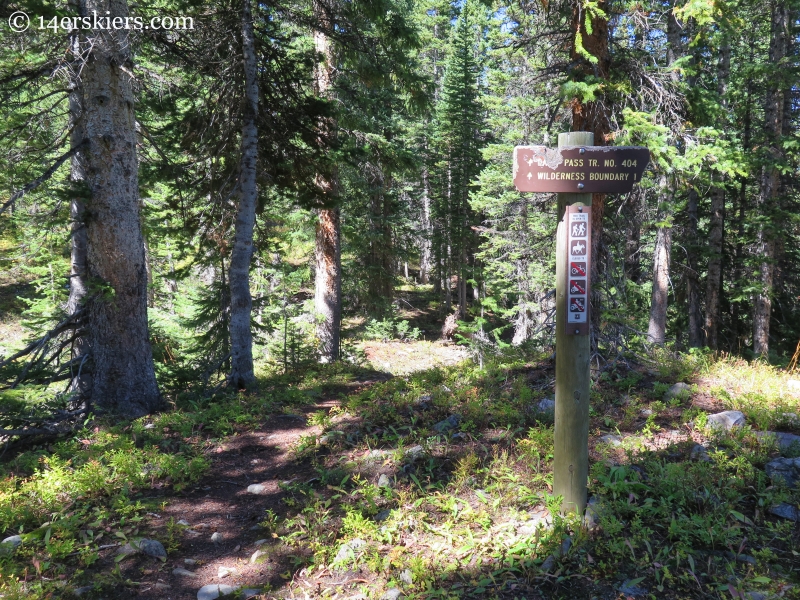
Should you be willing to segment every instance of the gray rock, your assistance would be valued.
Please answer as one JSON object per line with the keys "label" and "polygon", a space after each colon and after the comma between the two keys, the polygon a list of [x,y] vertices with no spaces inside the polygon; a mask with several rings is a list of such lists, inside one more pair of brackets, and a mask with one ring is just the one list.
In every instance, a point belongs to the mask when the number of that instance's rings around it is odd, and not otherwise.
{"label": "gray rock", "polygon": [[164,583],[158,582],[152,587],[157,590],[167,590],[171,589],[171,585]]}
{"label": "gray rock", "polygon": [[413,578],[412,573],[409,569],[405,569],[399,576],[401,582],[407,585],[413,585]]}
{"label": "gray rock", "polygon": [[765,471],[774,483],[782,479],[789,488],[794,488],[800,480],[800,457],[796,458],[781,458],[773,460],[766,464]]}
{"label": "gray rock", "polygon": [[397,588],[390,588],[381,598],[381,600],[398,600],[405,597],[401,590]]}
{"label": "gray rock", "polygon": [[224,538],[222,534],[218,532],[216,532],[212,534],[210,539],[213,543],[217,544],[222,542]]}
{"label": "gray rock", "polygon": [[594,496],[589,499],[585,510],[584,523],[588,530],[593,531],[599,527],[599,515],[600,505],[598,499]]}
{"label": "gray rock", "polygon": [[385,474],[381,474],[378,480],[378,487],[385,487],[389,488],[391,487],[391,483],[389,477]]}
{"label": "gray rock", "polygon": [[261,589],[256,589],[249,588],[241,591],[239,596],[242,600],[246,600],[252,598],[261,594]]}
{"label": "gray rock", "polygon": [[218,578],[224,578],[230,575],[234,575],[239,572],[234,568],[221,566],[218,569]]}
{"label": "gray rock", "polygon": [[707,416],[707,425],[709,428],[723,431],[729,431],[737,427],[740,427],[744,425],[746,421],[744,414],[740,411],[725,411]]}
{"label": "gray rock", "polygon": [[190,523],[184,519],[181,519],[177,521],[177,525],[188,526],[186,527],[190,526]]}
{"label": "gray rock", "polygon": [[781,452],[795,451],[800,451],[800,436],[788,433],[767,431],[768,432],[755,432],[759,440],[764,441],[774,439]]}
{"label": "gray rock", "polygon": [[218,598],[233,594],[238,588],[238,586],[232,586],[224,584],[210,584],[202,587],[197,593],[197,600],[215,600]]}
{"label": "gray rock", "polygon": [[150,539],[141,539],[138,544],[139,550],[144,554],[151,557],[160,559],[165,562],[167,558],[167,553],[163,545],[159,541]]}
{"label": "gray rock", "polygon": [[563,557],[568,552],[572,545],[572,540],[570,537],[566,537],[562,542],[561,546],[552,554],[545,559],[540,568],[545,572],[549,572],[555,564],[556,559]]}
{"label": "gray rock", "polygon": [[261,495],[265,493],[267,488],[262,484],[252,484],[247,487],[247,493],[258,495]]}
{"label": "gray rock", "polygon": [[85,586],[77,588],[73,590],[73,595],[79,597],[92,591],[93,587],[92,585],[88,585],[90,586]]}
{"label": "gray rock", "polygon": [[622,444],[622,439],[620,436],[612,434],[607,434],[600,437],[600,442],[614,446],[618,446]]}
{"label": "gray rock", "polygon": [[635,597],[647,595],[648,592],[646,588],[641,587],[629,584],[631,580],[626,580],[618,589],[618,591],[626,595]]}
{"label": "gray rock", "polygon": [[250,564],[255,564],[258,559],[262,556],[266,555],[267,553],[261,550],[257,550],[251,555],[250,560]]}
{"label": "gray rock", "polygon": [[131,543],[127,543],[119,547],[117,551],[117,555],[127,556],[135,554],[138,552],[138,548]]}
{"label": "gray rock", "polygon": [[391,452],[384,450],[378,449],[374,449],[369,452],[366,459],[372,461],[382,461],[389,456]]}
{"label": "gray rock", "polygon": [[703,445],[699,444],[695,444],[692,449],[690,453],[690,460],[694,461],[703,462],[711,462],[711,458],[708,453],[708,451]]}
{"label": "gray rock", "polygon": [[432,397],[430,394],[424,394],[426,395],[422,395],[414,402],[417,404],[428,403],[431,401]]}
{"label": "gray rock", "polygon": [[683,382],[679,382],[670,387],[665,393],[663,397],[663,401],[668,401],[676,397],[688,397],[691,393],[691,386]]}
{"label": "gray rock", "polygon": [[441,421],[433,425],[433,429],[440,433],[444,433],[453,430],[457,428],[461,420],[461,415],[454,414]]}
{"label": "gray rock", "polygon": [[550,398],[545,398],[537,403],[536,408],[538,412],[547,414],[554,413],[555,409],[555,400]]}
{"label": "gray rock", "polygon": [[366,541],[356,538],[345,543],[340,547],[334,560],[335,563],[342,563],[346,561],[355,559],[355,555],[356,551],[366,546]]}
{"label": "gray rock", "polygon": [[255,541],[253,545],[257,547],[263,545],[268,542],[268,539],[260,539],[256,541]]}
{"label": "gray rock", "polygon": [[172,570],[172,574],[176,576],[187,577],[195,577],[199,576],[195,573],[179,567]]}
{"label": "gray rock", "polygon": [[20,535],[16,535],[4,538],[0,544],[0,555],[7,555],[13,553],[22,543],[22,539]]}
{"label": "gray rock", "polygon": [[379,512],[378,512],[374,519],[377,522],[381,522],[387,519],[391,516],[391,512],[393,512],[389,509],[385,509]]}
{"label": "gray rock", "polygon": [[425,454],[423,447],[420,445],[416,445],[407,449],[404,456],[406,460],[413,462],[421,458]]}
{"label": "gray rock", "polygon": [[769,509],[769,512],[774,515],[791,520],[796,522],[800,522],[800,507],[795,506],[788,503],[781,503]]}
{"label": "gray rock", "polygon": [[530,519],[517,526],[517,534],[521,536],[527,536],[534,535],[539,529],[546,528],[551,524],[552,520],[548,512],[542,512],[536,514]]}
{"label": "gray rock", "polygon": [[197,564],[198,564],[199,560],[188,558],[182,559],[184,564],[189,566],[193,566]]}

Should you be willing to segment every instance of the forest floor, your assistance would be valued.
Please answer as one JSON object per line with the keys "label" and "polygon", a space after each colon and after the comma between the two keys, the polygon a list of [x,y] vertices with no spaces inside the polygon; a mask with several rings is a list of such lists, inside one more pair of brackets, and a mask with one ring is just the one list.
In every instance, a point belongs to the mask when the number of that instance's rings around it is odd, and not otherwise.
{"label": "forest floor", "polygon": [[[182,399],[170,411],[121,425],[96,420],[71,440],[29,448],[5,459],[0,501],[0,519],[7,536],[19,532],[21,545],[0,558],[3,597],[137,598],[179,600],[214,597],[208,586],[268,598],[747,598],[800,598],[800,529],[794,521],[770,513],[774,506],[797,507],[800,495],[770,481],[764,466],[781,456],[800,457],[800,446],[782,446],[765,431],[800,434],[800,382],[772,367],[727,358],[662,356],[654,363],[607,370],[593,386],[590,436],[592,509],[588,524],[560,515],[551,492],[553,362],[549,356],[508,356],[479,369],[468,361],[448,367],[457,357],[451,344],[427,342],[365,342],[363,348],[374,364],[317,367],[289,376],[263,378],[258,393]],[[709,416],[725,409],[742,411],[745,424],[728,432],[708,429]],[[163,561],[137,550],[143,538],[157,540],[167,549]],[[675,396],[669,391],[677,381],[689,384]],[[388,372],[402,361],[401,376]]]}

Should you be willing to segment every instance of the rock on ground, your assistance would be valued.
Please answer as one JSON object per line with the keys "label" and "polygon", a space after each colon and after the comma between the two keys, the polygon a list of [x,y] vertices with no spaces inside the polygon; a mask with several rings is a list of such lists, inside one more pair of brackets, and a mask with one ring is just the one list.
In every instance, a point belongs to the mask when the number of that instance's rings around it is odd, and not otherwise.
{"label": "rock on ground", "polygon": [[554,413],[555,411],[555,400],[550,398],[543,398],[536,406],[536,408],[539,412],[547,414]]}
{"label": "rock on ground", "polygon": [[398,600],[405,597],[401,591],[397,588],[390,588],[381,598],[381,600]]}
{"label": "rock on ground", "polygon": [[210,584],[202,587],[197,593],[197,600],[215,600],[218,598],[232,594],[238,589],[238,586],[232,586],[224,584]]}
{"label": "rock on ground", "polygon": [[746,421],[744,414],[739,411],[725,411],[707,416],[707,426],[712,429],[730,431],[736,427],[740,427],[744,425]]}
{"label": "rock on ground", "polygon": [[781,452],[785,452],[791,450],[800,450],[800,436],[788,433],[780,432],[767,431],[765,432],[755,432],[758,439],[762,441],[769,438],[774,438],[777,445]]}
{"label": "rock on ground", "polygon": [[789,488],[794,488],[800,480],[800,457],[796,458],[781,458],[773,460],[766,464],[765,470],[768,476],[775,482],[779,480],[783,480]]}
{"label": "rock on ground", "polygon": [[769,509],[769,512],[774,515],[791,520],[796,522],[800,522],[800,508],[788,503],[781,503]]}
{"label": "rock on ground", "polygon": [[145,555],[160,559],[164,562],[167,558],[167,553],[163,545],[159,541],[150,539],[141,539],[138,544],[139,550]]}
{"label": "rock on ground", "polygon": [[679,382],[670,387],[665,393],[663,397],[663,401],[668,401],[676,397],[681,397],[685,396],[688,397],[691,393],[691,386],[683,382]]}
{"label": "rock on ground", "polygon": [[453,430],[457,428],[461,420],[461,415],[454,414],[439,422],[433,425],[433,429],[440,433],[444,433],[448,431]]}

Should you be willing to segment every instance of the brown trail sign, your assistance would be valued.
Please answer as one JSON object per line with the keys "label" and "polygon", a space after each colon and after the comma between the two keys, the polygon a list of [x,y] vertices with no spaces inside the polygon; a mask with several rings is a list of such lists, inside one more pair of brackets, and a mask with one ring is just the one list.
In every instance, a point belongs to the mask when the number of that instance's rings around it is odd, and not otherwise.
{"label": "brown trail sign", "polygon": [[631,191],[634,184],[639,182],[649,160],[649,152],[647,148],[635,147],[609,147],[575,146],[550,149],[543,146],[517,146],[514,152],[514,182],[517,190],[523,192],[607,193],[622,193]]}
{"label": "brown trail sign", "polygon": [[639,182],[649,161],[649,150],[638,147],[593,147],[593,133],[585,132],[559,134],[559,148],[551,149],[541,146],[518,146],[514,152],[514,184],[520,192],[558,192],[558,219],[556,259],[556,378],[555,389],[554,474],[553,493],[562,497],[562,510],[584,514],[587,499],[589,408],[590,375],[589,368],[590,353],[591,221],[592,193],[622,193],[631,191],[634,184]]}

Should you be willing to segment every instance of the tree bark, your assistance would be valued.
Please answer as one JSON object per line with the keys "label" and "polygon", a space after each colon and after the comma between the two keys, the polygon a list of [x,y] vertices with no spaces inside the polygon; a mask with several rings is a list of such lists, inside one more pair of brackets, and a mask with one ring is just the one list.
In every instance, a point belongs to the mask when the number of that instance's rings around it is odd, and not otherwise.
{"label": "tree bark", "polygon": [[316,247],[315,306],[318,319],[317,333],[320,343],[320,359],[324,364],[339,359],[341,311],[340,217],[339,208],[320,210],[316,233]]}
{"label": "tree bark", "polygon": [[236,389],[252,387],[255,383],[252,349],[251,315],[252,309],[252,299],[250,289],[250,265],[253,253],[253,235],[257,198],[256,170],[258,157],[258,135],[257,120],[259,92],[251,0],[242,0],[242,51],[245,88],[238,187],[239,200],[235,225],[235,236],[229,265],[230,307],[231,368],[227,382]]}
{"label": "tree bark", "polygon": [[[87,209],[87,270],[92,291],[88,317],[89,336],[92,355],[92,398],[97,407],[128,417],[140,417],[161,407],[161,398],[156,382],[147,321],[147,289],[138,186],[131,47],[127,30],[111,30],[91,31],[87,37],[88,59],[82,71],[84,126],[89,145],[86,153],[86,180],[91,196]],[[107,14],[111,19],[128,16],[127,0],[86,0],[87,13]]]}
{"label": "tree bark", "polygon": [[[315,309],[318,319],[317,334],[320,344],[320,362],[329,363],[339,359],[341,312],[340,212],[338,207],[319,209],[315,245],[316,270],[315,275]],[[323,62],[317,64],[315,71],[315,90],[318,96],[327,96],[332,84],[333,52],[327,35],[321,30],[315,30],[314,35],[315,48],[318,54],[323,58]],[[334,167],[329,174],[317,174],[317,186],[326,199],[326,205],[334,204],[338,193],[338,175]],[[315,2],[314,10],[317,21],[323,26],[329,26],[329,19],[321,3]],[[320,128],[320,136],[330,139],[334,134],[334,124],[329,120],[325,120]]]}
{"label": "tree bark", "polygon": [[420,284],[427,284],[429,279],[429,275],[431,268],[431,217],[430,194],[430,184],[427,166],[423,170],[422,176],[423,182],[423,197],[420,239],[421,239],[420,262]]}
{"label": "tree bark", "polygon": [[[648,330],[648,339],[651,343],[664,344],[666,337],[667,303],[669,287],[669,275],[672,233],[671,225],[658,227],[654,253],[653,278],[650,314]],[[667,177],[662,174],[660,184],[663,195],[667,192]],[[659,222],[668,218],[668,211],[663,207],[659,212]]]}
{"label": "tree bark", "polygon": [[[70,291],[66,310],[69,315],[74,315],[81,307],[88,292],[88,280],[85,182],[86,176],[85,152],[77,152],[71,159],[69,180],[72,191],[70,203],[71,239],[70,273],[69,286]],[[69,106],[70,144],[73,149],[83,144],[85,135],[83,120],[83,90],[79,74],[81,59],[81,39],[78,31],[72,31],[69,39],[71,58],[69,84]],[[90,368],[85,364],[90,355],[90,343],[87,335],[85,318],[81,320],[77,325],[76,337],[71,350],[71,363],[79,365],[73,371],[69,389],[81,402],[89,399],[91,392],[91,379]],[[70,7],[80,16],[84,16],[86,12],[85,2],[81,0],[70,1]]]}
{"label": "tree bark", "polygon": [[[707,270],[705,309],[705,327],[706,345],[715,351],[718,347],[718,336],[720,316],[720,302],[722,275],[722,269],[724,226],[725,190],[722,184],[722,176],[715,174],[713,176],[714,183],[710,194],[711,204],[709,222],[709,256]],[[726,41],[721,48],[718,69],[717,90],[723,109],[727,107],[726,97],[727,93],[727,83],[729,76],[731,47]]]}
{"label": "tree bark", "polygon": [[776,77],[779,64],[786,55],[788,37],[788,11],[784,1],[773,1],[771,8],[771,28],[769,58],[776,76],[771,78],[771,86],[767,90],[764,109],[767,152],[766,163],[762,168],[759,186],[758,213],[762,220],[759,225],[756,242],[756,252],[761,261],[758,270],[758,280],[760,291],[754,295],[753,336],[753,349],[756,355],[767,356],[769,351],[769,338],[774,274],[775,238],[774,226],[771,220],[771,212],[774,208],[780,192],[780,181],[778,168],[775,163],[781,156],[780,138],[782,134],[784,99],[785,89],[780,77]]}
{"label": "tree bark", "polygon": [[698,206],[699,196],[696,190],[690,189],[688,193],[688,224],[687,231],[689,242],[686,246],[688,254],[687,259],[687,301],[688,323],[688,344],[690,348],[703,347],[703,334],[700,304],[700,287],[697,256],[698,250]]}

